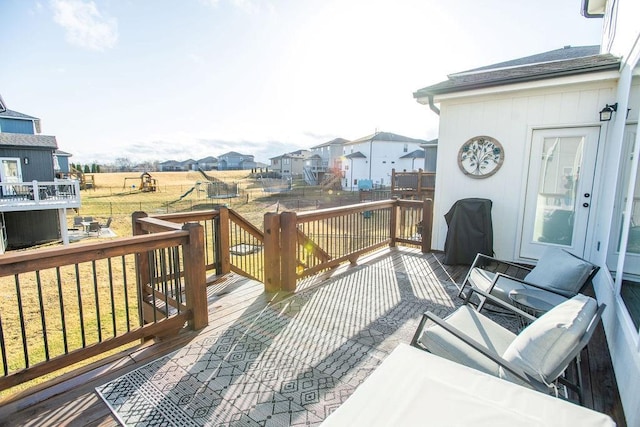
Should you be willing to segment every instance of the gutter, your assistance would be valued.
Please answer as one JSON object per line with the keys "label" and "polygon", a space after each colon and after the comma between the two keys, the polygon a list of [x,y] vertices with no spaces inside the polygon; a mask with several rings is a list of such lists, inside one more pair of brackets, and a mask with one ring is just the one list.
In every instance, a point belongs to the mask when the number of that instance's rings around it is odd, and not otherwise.
{"label": "gutter", "polygon": [[439,116],[440,114],[440,109],[435,106],[434,101],[434,95],[432,94],[428,94],[428,100],[429,108]]}
{"label": "gutter", "polygon": [[615,70],[619,72],[620,66],[620,62],[607,64],[592,67],[585,71],[585,69],[577,70],[567,70],[559,72],[551,72],[525,76],[504,78],[479,82],[473,82],[432,90],[429,92],[422,92],[419,90],[414,93],[414,98],[427,96],[429,101],[430,109],[433,102],[433,96],[478,89],[481,89],[490,87],[542,80],[578,75]]}

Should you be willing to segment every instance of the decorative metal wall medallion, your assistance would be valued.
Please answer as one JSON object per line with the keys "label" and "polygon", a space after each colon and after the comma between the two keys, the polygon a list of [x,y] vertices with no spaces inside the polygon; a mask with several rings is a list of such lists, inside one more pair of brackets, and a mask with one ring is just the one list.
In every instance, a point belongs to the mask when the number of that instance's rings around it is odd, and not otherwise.
{"label": "decorative metal wall medallion", "polygon": [[496,139],[486,136],[478,136],[470,139],[463,144],[460,149],[458,155],[458,165],[463,172],[470,177],[478,179],[488,177],[496,173],[501,166],[504,160],[504,151],[502,146]]}

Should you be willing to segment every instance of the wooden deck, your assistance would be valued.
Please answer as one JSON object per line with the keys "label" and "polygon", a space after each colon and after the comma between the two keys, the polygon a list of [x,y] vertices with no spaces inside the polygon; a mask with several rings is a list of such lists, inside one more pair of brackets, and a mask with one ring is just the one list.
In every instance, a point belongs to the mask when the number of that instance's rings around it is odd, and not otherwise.
{"label": "wooden deck", "polygon": [[[113,356],[108,365],[73,376],[48,389],[3,404],[0,408],[0,425],[39,425],[115,426],[120,424],[108,407],[95,391],[95,387],[102,385],[163,356],[197,341],[222,334],[226,331],[248,323],[247,320],[275,305],[287,317],[288,327],[296,322],[319,323],[327,330],[346,335],[355,323],[336,319],[332,324],[329,318],[338,315],[328,312],[326,301],[315,305],[309,302],[296,305],[295,296],[282,294],[264,294],[262,284],[232,274],[209,287],[209,326],[197,333],[187,332],[156,345],[149,345],[125,356]],[[453,282],[460,282],[468,268],[463,266],[443,266],[439,254],[422,254],[418,251],[405,248],[383,249],[358,261],[358,265],[343,266],[329,273],[309,278],[302,282],[296,295],[304,293],[310,294],[318,290],[335,293],[336,289],[349,291],[347,287],[367,281],[365,288],[375,293],[379,288],[392,289],[386,282],[395,277],[404,278],[413,288],[409,290],[418,299],[438,299],[442,314],[454,309],[459,302],[450,297]],[[626,426],[602,329],[593,339],[583,359],[584,376],[587,387],[585,405],[611,416],[619,426]],[[382,325],[390,328],[390,335],[377,345],[381,355],[406,338],[416,326],[420,316],[414,311],[405,316],[409,320],[403,325]],[[364,310],[358,315],[371,317],[367,322],[373,323],[381,321],[369,310]],[[380,293],[375,299],[386,299],[390,296]],[[436,290],[432,293],[427,289],[432,283]],[[439,289],[448,289],[449,294],[444,294]],[[340,288],[334,286],[341,279]],[[423,283],[413,283],[418,279]],[[324,294],[318,291],[315,296]]]}

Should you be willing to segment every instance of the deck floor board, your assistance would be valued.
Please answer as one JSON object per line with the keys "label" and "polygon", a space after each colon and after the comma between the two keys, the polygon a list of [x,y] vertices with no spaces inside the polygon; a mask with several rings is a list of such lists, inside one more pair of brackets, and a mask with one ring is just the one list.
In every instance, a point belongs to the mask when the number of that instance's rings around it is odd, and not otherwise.
{"label": "deck floor board", "polygon": [[[186,332],[165,341],[161,344],[140,349],[97,371],[94,376],[87,373],[82,384],[75,384],[67,391],[38,403],[30,403],[38,399],[37,395],[10,403],[0,408],[0,425],[31,425],[114,426],[119,424],[108,407],[95,391],[95,387],[110,381],[203,337],[215,336],[234,327],[243,326],[251,316],[265,309],[276,302],[285,300],[290,294],[265,294],[262,284],[236,275],[231,275],[209,287],[209,327],[197,332]],[[327,282],[352,272],[354,280],[371,282],[369,288],[373,290],[378,281],[391,280],[395,277],[403,277],[416,282],[410,292],[424,292],[418,298],[443,299],[442,314],[453,309],[447,301],[450,296],[424,290],[431,283],[460,283],[467,271],[467,266],[443,266],[441,254],[422,254],[416,250],[401,248],[381,250],[361,258],[356,265],[345,265],[319,275],[302,280],[299,287],[302,291],[324,286]],[[611,415],[620,427],[625,425],[608,353],[603,333],[594,337],[583,365],[588,391],[587,402],[597,410]],[[305,321],[310,324],[317,324],[338,334],[352,334],[355,327],[349,322],[337,321],[331,317],[336,315],[329,306],[318,312],[296,312],[295,306],[291,313],[300,313],[301,320],[294,316],[291,321]],[[384,342],[379,343],[381,351],[389,351],[414,328],[418,320],[413,318],[401,327],[403,334],[395,334]],[[313,298],[323,298],[322,288]],[[343,284],[349,287],[349,279]],[[277,335],[275,339],[286,339]]]}

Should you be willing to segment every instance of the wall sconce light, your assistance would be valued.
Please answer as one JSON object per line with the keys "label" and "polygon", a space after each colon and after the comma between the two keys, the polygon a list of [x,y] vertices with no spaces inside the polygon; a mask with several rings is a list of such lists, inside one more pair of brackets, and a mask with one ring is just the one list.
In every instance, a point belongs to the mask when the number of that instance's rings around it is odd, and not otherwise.
{"label": "wall sconce light", "polygon": [[600,121],[610,121],[612,117],[613,112],[617,111],[617,108],[618,104],[616,103],[614,104],[606,104],[606,105],[599,113],[600,117]]}
{"label": "wall sconce light", "polygon": [[29,159],[28,157],[24,157],[24,159],[23,160],[25,165],[28,165],[29,163]]}

